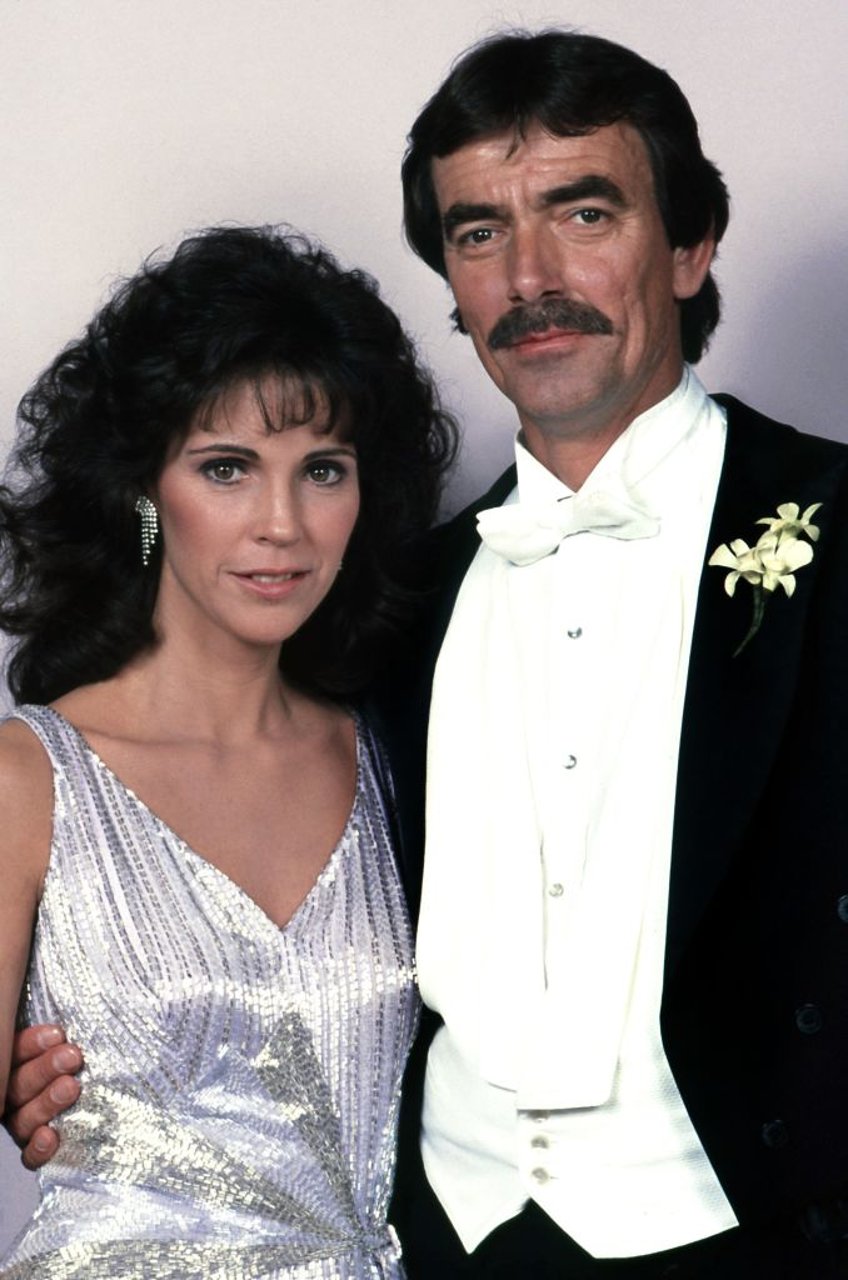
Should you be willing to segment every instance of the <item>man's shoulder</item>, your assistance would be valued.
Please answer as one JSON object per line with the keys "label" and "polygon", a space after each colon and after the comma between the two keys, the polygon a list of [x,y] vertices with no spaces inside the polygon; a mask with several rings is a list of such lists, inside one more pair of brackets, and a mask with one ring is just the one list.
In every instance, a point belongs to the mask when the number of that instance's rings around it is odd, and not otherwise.
{"label": "man's shoulder", "polygon": [[721,395],[712,397],[727,410],[727,440],[710,533],[710,545],[717,546],[742,535],[750,520],[767,518],[783,505],[796,505],[799,511],[815,510],[820,537],[815,562],[820,568],[825,561],[825,549],[844,565],[848,552],[848,444],[804,432],[787,423],[777,421],[730,396]]}
{"label": "man's shoulder", "polygon": [[772,452],[776,450],[812,461],[818,460],[823,464],[848,464],[848,444],[812,434],[797,426],[774,419],[729,394],[719,393],[711,396],[727,411],[728,428],[734,448],[743,452],[762,448]]}

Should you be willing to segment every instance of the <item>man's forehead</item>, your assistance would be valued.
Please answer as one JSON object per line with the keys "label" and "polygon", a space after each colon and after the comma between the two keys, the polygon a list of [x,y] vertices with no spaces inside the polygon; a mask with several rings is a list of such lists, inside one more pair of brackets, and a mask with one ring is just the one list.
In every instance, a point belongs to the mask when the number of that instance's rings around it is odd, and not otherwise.
{"label": "man's forehead", "polygon": [[653,185],[650,161],[646,145],[640,133],[628,123],[618,122],[580,134],[568,135],[553,134],[538,124],[533,124],[522,133],[512,129],[475,139],[443,157],[434,157],[432,164],[432,175],[440,209],[472,192],[479,198],[485,196],[485,190],[523,177],[543,183],[562,178],[573,180],[588,174],[609,175],[621,187],[647,180]]}

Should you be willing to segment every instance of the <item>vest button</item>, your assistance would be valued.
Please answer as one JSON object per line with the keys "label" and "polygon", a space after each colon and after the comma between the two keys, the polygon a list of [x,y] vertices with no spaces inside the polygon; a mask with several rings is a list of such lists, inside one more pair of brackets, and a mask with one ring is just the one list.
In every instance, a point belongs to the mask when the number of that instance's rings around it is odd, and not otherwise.
{"label": "vest button", "polygon": [[823,1023],[823,1016],[821,1011],[816,1005],[808,1003],[801,1006],[795,1011],[795,1021],[797,1029],[803,1034],[808,1035],[814,1034],[821,1030]]}
{"label": "vest button", "polygon": [[789,1141],[789,1135],[785,1123],[780,1119],[774,1119],[763,1124],[761,1131],[761,1137],[765,1146],[771,1149],[778,1149],[786,1145]]}

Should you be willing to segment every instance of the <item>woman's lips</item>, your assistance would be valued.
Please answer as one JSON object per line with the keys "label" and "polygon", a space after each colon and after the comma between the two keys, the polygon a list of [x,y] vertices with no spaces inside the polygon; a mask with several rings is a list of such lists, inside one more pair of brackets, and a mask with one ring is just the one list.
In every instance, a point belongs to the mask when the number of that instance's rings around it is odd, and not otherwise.
{"label": "woman's lips", "polygon": [[304,569],[296,569],[275,571],[262,569],[262,570],[235,572],[233,576],[249,590],[263,597],[272,599],[283,598],[292,593],[304,579],[309,571]]}

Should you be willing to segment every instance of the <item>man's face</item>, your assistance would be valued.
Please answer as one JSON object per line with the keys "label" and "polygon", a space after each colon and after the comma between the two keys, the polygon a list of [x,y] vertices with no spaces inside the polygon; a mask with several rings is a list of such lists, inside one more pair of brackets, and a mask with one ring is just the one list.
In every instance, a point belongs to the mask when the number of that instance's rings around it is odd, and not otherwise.
{"label": "man's face", "polygon": [[712,260],[712,241],[688,249],[670,248],[656,200],[650,163],[643,139],[630,125],[616,124],[579,137],[551,136],[536,125],[516,147],[512,132],[476,141],[433,163],[433,177],[444,230],[447,273],[462,320],[489,375],[516,406],[528,444],[587,436],[615,437],[639,414],[671,392],[679,379],[682,363],[677,300],[697,293]]}

